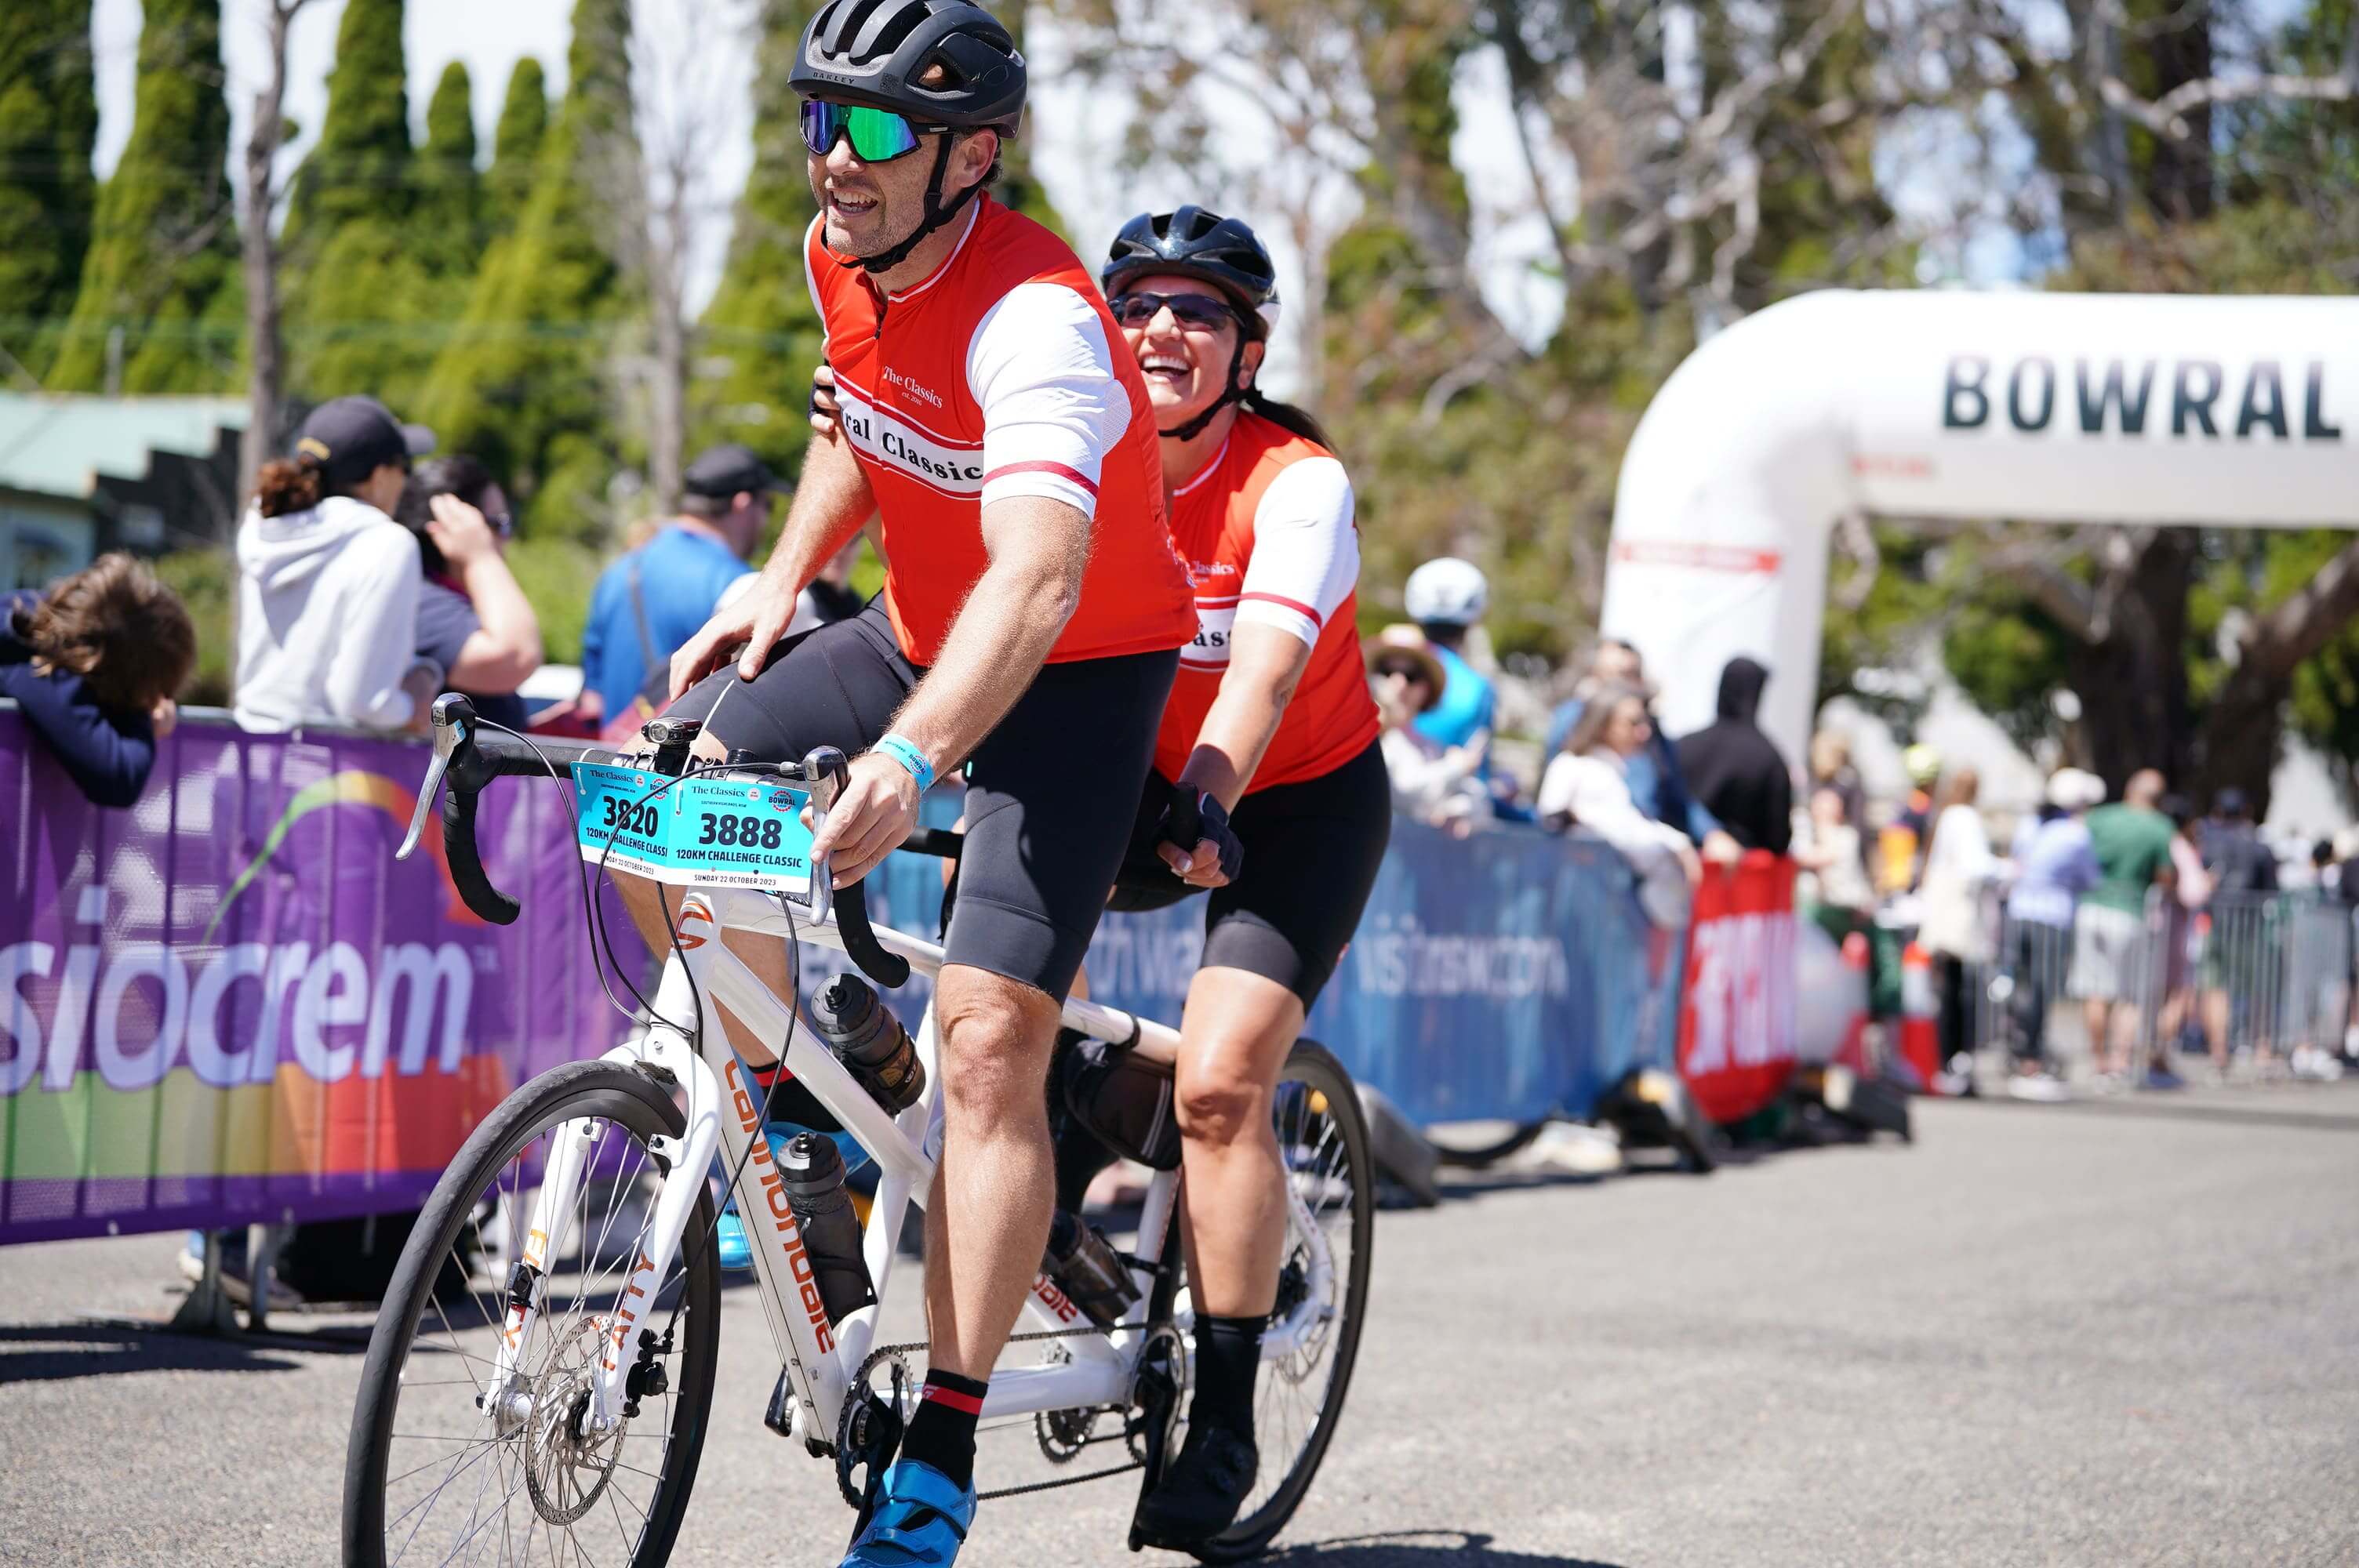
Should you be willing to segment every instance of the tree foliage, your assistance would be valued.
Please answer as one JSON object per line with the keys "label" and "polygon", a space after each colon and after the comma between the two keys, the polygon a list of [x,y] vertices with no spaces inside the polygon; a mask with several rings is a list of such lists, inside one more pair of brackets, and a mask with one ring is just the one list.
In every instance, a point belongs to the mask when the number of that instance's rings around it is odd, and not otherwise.
{"label": "tree foliage", "polygon": [[471,78],[464,63],[454,59],[446,66],[429,104],[426,140],[415,161],[413,223],[414,248],[428,276],[440,284],[472,276],[480,261],[488,232],[484,175],[476,168],[477,145],[473,111]]}
{"label": "tree foliage", "polygon": [[419,411],[450,449],[474,452],[510,481],[527,529],[579,535],[598,532],[608,520],[604,495],[614,468],[605,327],[628,310],[609,225],[618,164],[625,156],[633,108],[627,66],[630,15],[627,0],[576,0],[567,94],[536,160],[532,185],[515,229],[489,250],[455,335],[437,361]]}
{"label": "tree foliage", "polygon": [[32,339],[31,324],[66,316],[71,309],[90,238],[96,188],[90,166],[98,119],[91,49],[91,0],[15,0],[0,11],[0,315],[16,323],[0,330],[0,344],[27,364],[46,357]]}
{"label": "tree foliage", "polygon": [[521,57],[511,72],[495,136],[494,160],[484,178],[487,242],[509,232],[528,201],[547,130],[549,112],[544,68],[536,58]]}
{"label": "tree foliage", "polygon": [[140,38],[132,134],[119,163],[98,194],[75,305],[43,382],[54,391],[100,391],[110,385],[110,338],[122,333],[120,387],[125,393],[210,393],[234,384],[239,291],[235,283],[237,250],[225,159],[230,128],[220,47],[220,0],[147,0]]}

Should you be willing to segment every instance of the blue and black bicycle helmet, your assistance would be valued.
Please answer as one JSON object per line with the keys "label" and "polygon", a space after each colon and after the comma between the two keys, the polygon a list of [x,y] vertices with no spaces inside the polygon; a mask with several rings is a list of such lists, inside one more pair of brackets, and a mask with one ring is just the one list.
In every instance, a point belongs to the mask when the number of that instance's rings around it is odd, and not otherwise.
{"label": "blue and black bicycle helmet", "polygon": [[1109,300],[1121,292],[1129,279],[1159,274],[1190,277],[1215,286],[1229,299],[1242,326],[1221,396],[1196,416],[1159,434],[1189,440],[1205,429],[1221,408],[1247,395],[1236,382],[1246,341],[1266,341],[1279,320],[1280,306],[1274,265],[1267,252],[1247,223],[1191,204],[1165,214],[1139,213],[1122,227],[1101,270],[1101,287]]}

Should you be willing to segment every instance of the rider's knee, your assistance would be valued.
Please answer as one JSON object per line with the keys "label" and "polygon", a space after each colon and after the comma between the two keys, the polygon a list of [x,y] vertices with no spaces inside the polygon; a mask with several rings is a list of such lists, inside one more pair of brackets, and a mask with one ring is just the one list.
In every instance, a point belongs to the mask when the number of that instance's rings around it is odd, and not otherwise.
{"label": "rider's knee", "polygon": [[1023,998],[991,988],[953,987],[938,991],[936,1005],[946,1109],[1004,1117],[1029,1108],[1044,1115],[1042,1092],[1047,1035],[1053,1031],[1053,1019],[1044,1022]]}
{"label": "rider's knee", "polygon": [[1223,1147],[1236,1141],[1245,1131],[1266,1119],[1267,1090],[1250,1075],[1218,1064],[1188,1063],[1176,1082],[1176,1107],[1182,1135],[1191,1141]]}

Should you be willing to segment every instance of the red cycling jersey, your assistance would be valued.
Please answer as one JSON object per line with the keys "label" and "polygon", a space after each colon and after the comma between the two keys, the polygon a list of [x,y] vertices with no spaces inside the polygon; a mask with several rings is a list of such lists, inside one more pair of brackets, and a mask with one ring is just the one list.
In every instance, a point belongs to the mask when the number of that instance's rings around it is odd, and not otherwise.
{"label": "red cycling jersey", "polygon": [[919,667],[932,664],[962,604],[989,562],[979,525],[983,506],[1007,496],[1039,495],[1073,504],[1095,521],[1078,607],[1048,656],[1052,664],[1176,648],[1195,633],[1186,578],[1166,520],[1158,438],[1144,380],[1107,312],[1091,276],[1063,241],[984,196],[973,203],[951,257],[920,284],[884,296],[868,275],[826,249],[817,219],[806,235],[806,275],[823,321],[844,431],[878,502],[887,562],[886,601],[903,654]]}
{"label": "red cycling jersey", "polygon": [[1251,412],[1241,412],[1226,441],[1204,469],[1171,497],[1172,529],[1194,581],[1197,634],[1182,651],[1180,667],[1158,731],[1155,765],[1168,780],[1179,778],[1227,671],[1234,626],[1249,622],[1275,625],[1312,646],[1310,659],[1247,793],[1321,776],[1349,761],[1376,739],[1381,723],[1366,686],[1356,631],[1355,585],[1359,563],[1351,486],[1340,462],[1324,448]]}

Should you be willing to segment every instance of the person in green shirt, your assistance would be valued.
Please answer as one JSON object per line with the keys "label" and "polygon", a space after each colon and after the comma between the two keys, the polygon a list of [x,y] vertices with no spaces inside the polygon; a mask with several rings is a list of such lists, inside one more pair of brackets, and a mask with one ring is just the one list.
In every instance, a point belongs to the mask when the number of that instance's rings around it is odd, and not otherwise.
{"label": "person in green shirt", "polygon": [[[2147,910],[2150,890],[2175,881],[2170,846],[2174,829],[2170,819],[2157,808],[2166,786],[2161,773],[2148,768],[2131,775],[2120,802],[2093,810],[2085,820],[2102,879],[2083,898],[2076,916],[2071,992],[2082,1001],[2095,1065],[2101,1077],[2118,1077],[2126,1073],[2134,1022],[2151,982],[2160,975]],[[2127,1003],[2132,1028],[2116,1031],[2121,1003]]]}

